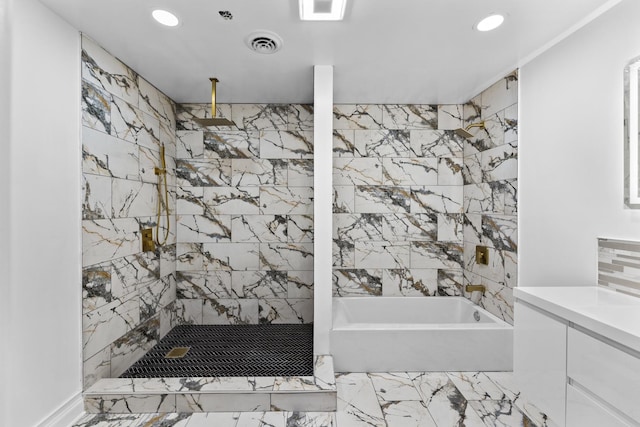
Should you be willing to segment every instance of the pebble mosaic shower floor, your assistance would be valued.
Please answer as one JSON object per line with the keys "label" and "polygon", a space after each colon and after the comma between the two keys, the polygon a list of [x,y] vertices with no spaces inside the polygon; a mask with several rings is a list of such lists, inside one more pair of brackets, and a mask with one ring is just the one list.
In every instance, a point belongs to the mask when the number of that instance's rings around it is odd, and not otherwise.
{"label": "pebble mosaic shower floor", "polygon": [[[289,376],[313,376],[313,324],[265,324],[263,325],[181,325],[174,328],[155,346],[144,356],[122,374],[122,378],[195,377]],[[189,351],[181,358],[172,359],[164,357],[168,352],[177,347],[188,347]]]}

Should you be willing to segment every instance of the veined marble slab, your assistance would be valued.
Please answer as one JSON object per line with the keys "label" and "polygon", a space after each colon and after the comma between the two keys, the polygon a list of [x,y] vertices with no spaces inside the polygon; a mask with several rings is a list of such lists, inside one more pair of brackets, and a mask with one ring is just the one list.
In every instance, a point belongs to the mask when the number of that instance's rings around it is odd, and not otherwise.
{"label": "veined marble slab", "polygon": [[331,356],[320,355],[314,358],[314,376],[304,377],[232,377],[206,378],[202,377],[182,378],[103,378],[84,391],[87,412],[114,413],[177,412],[223,412],[256,411],[334,411],[336,407],[336,385]]}

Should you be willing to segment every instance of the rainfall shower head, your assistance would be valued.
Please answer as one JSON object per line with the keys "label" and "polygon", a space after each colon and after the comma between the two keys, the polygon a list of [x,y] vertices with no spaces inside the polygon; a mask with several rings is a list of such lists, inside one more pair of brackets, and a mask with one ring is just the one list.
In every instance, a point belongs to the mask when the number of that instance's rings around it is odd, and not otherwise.
{"label": "rainfall shower head", "polygon": [[195,118],[194,121],[204,127],[208,127],[231,126],[235,126],[235,123],[233,121],[223,118],[212,118],[203,118],[205,119]]}
{"label": "rainfall shower head", "polygon": [[476,127],[481,128],[485,128],[485,125],[484,120],[483,122],[471,124],[465,128],[459,128],[454,130],[455,133],[460,136],[466,139],[472,138],[474,135],[468,131],[470,130],[469,129]]}
{"label": "rainfall shower head", "polygon": [[235,126],[234,122],[225,118],[216,118],[216,84],[219,80],[216,78],[210,78],[212,86],[211,99],[212,97],[211,108],[211,118],[195,118],[194,121],[200,125],[204,127],[233,126]]}

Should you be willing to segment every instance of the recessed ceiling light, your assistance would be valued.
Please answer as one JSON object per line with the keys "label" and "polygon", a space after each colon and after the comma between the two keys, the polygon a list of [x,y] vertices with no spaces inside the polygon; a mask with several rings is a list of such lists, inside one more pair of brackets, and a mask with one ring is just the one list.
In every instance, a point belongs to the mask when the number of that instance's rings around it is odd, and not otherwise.
{"label": "recessed ceiling light", "polygon": [[330,21],[341,20],[343,19],[346,7],[346,0],[299,0],[300,20],[323,21]]}
{"label": "recessed ceiling light", "polygon": [[479,21],[475,28],[479,31],[484,32],[493,30],[499,27],[504,21],[504,16],[499,14],[492,14]]}
{"label": "recessed ceiling light", "polygon": [[168,11],[160,9],[152,10],[152,15],[155,20],[161,24],[166,26],[173,27],[178,26],[179,22],[178,18],[172,13]]}

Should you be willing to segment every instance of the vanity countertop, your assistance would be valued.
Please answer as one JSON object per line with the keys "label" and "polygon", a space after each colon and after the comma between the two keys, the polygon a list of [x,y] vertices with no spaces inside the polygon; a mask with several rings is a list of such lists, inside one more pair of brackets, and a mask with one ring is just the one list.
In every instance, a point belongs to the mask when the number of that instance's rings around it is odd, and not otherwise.
{"label": "vanity countertop", "polygon": [[640,298],[624,294],[599,286],[586,286],[582,287],[523,287],[514,289],[514,297],[591,331],[634,350],[640,352]]}

